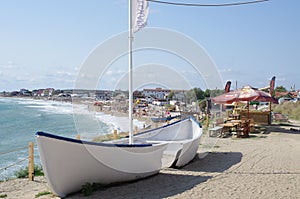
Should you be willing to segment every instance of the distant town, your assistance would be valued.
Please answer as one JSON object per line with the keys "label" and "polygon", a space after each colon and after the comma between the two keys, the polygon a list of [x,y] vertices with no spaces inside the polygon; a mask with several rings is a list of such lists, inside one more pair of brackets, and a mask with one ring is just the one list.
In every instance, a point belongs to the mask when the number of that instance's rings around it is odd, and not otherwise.
{"label": "distant town", "polygon": [[[74,89],[62,89],[47,88],[43,89],[36,89],[31,91],[27,89],[21,89],[18,91],[6,92],[4,91],[0,93],[0,96],[5,97],[28,97],[39,98],[60,99],[64,99],[66,100],[70,98],[76,99],[77,98],[85,99],[102,100],[110,100],[117,96],[122,95],[128,98],[128,91],[118,90],[110,91],[112,90],[96,90]],[[159,100],[161,101],[169,99],[176,99],[180,101],[189,101],[193,99],[190,99],[196,96],[191,96],[191,92],[195,91],[195,89],[189,91],[185,90],[174,90],[158,88],[154,89],[144,89],[141,91],[134,91],[133,95],[135,99],[140,98],[145,98],[155,100]],[[203,92],[203,96],[206,95],[201,89],[198,89],[198,92]],[[199,96],[203,99],[204,97]]]}
{"label": "distant town", "polygon": [[[144,89],[140,91],[136,90],[133,94],[135,104],[134,109],[135,113],[140,116],[148,116],[150,115],[161,116],[165,114],[165,112],[172,111],[190,112],[191,113],[200,112],[199,107],[200,101],[202,101],[201,109],[205,112],[206,102],[206,98],[208,98],[210,94],[210,90],[203,91],[199,88],[195,88],[190,90],[174,90],[159,88],[152,89]],[[62,89],[47,88],[43,89],[36,89],[31,91],[27,89],[20,89],[19,91],[7,92],[1,92],[0,97],[17,97],[33,99],[53,100],[56,101],[79,103],[88,103],[90,106],[93,102],[93,109],[106,112],[115,111],[122,113],[128,112],[128,91],[118,90],[110,91],[112,90],[95,90],[73,89]],[[220,89],[218,93],[222,92]]]}
{"label": "distant town", "polygon": [[[97,103],[109,101],[116,100],[120,102],[128,100],[128,91],[118,90],[96,90],[74,89],[58,89],[50,88],[29,90],[23,88],[18,91],[6,92],[0,92],[0,97],[21,97],[37,99],[43,99],[69,102],[86,100]],[[168,105],[181,104],[181,106],[185,106],[190,105],[197,103],[204,112],[205,107],[206,109],[207,102],[205,101],[209,100],[210,96],[216,96],[222,94],[225,90],[211,90],[207,89],[204,91],[199,88],[194,88],[190,90],[175,90],[160,88],[154,88],[152,89],[148,89],[138,90],[134,91],[133,95],[135,102],[143,104],[152,104],[160,106],[164,105]],[[282,86],[280,86],[275,88],[273,95],[273,97],[277,99],[279,103],[286,101],[300,101],[300,91],[293,90],[289,91]]]}
{"label": "distant town", "polygon": [[[115,97],[121,95],[125,97],[123,98],[128,98],[128,91],[118,90],[97,90],[75,89],[58,89],[50,88],[29,90],[24,88],[17,91],[8,92],[4,91],[0,92],[0,97],[29,97],[37,99],[48,99],[68,101],[72,101],[72,99],[79,99],[102,100],[106,101],[111,100]],[[140,91],[137,90],[133,92],[134,99],[139,99],[143,98],[151,102],[156,100],[162,103],[165,101],[175,100],[187,103],[191,103],[193,101],[200,101],[208,98],[212,95],[214,96],[222,94],[223,90],[210,90],[208,89],[204,91],[199,88],[195,88],[190,90],[175,90],[159,88],[152,89],[144,89]],[[277,99],[282,99],[279,101],[300,101],[300,90],[295,90],[287,91],[284,87],[280,86],[275,89],[273,96]]]}
{"label": "distant town", "polygon": [[[133,111],[135,117],[142,118],[156,118],[194,115],[200,120],[204,118],[211,113],[219,111],[221,107],[216,104],[211,103],[210,97],[220,95],[226,91],[222,90],[210,90],[208,89],[204,91],[199,88],[194,88],[190,90],[175,90],[160,88],[156,88],[152,89],[144,89],[139,91],[137,90],[133,92],[134,104]],[[95,111],[99,111],[111,114],[127,114],[129,109],[128,98],[128,91],[118,90],[96,90],[74,89],[62,89],[46,88],[44,89],[36,89],[31,91],[27,89],[20,89],[19,91],[7,92],[0,92],[0,97],[16,97],[32,99],[50,100],[62,102],[77,103],[88,105],[89,110]],[[288,101],[295,102],[300,101],[300,91],[293,90],[288,91],[282,86],[274,89],[272,96],[281,104]],[[258,104],[252,107],[259,110],[268,109],[267,102],[259,102]],[[266,88],[266,92],[270,92],[269,88]]]}

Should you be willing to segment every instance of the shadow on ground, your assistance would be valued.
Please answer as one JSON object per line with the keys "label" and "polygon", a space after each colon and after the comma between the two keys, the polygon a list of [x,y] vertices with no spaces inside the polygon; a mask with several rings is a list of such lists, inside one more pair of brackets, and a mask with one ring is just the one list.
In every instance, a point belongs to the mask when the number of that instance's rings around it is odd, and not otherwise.
{"label": "shadow on ground", "polygon": [[196,156],[192,162],[186,166],[181,169],[189,171],[208,172],[223,172],[228,169],[234,165],[239,163],[241,161],[242,157],[242,153],[238,152],[209,152],[206,157],[202,158],[199,158],[199,156]]}
{"label": "shadow on ground", "polygon": [[237,152],[219,153],[214,152],[209,154],[203,158],[199,158],[198,153],[192,162],[190,162],[187,166],[177,169],[166,169],[157,175],[133,182],[126,183],[122,183],[117,185],[109,186],[104,187],[97,191],[92,194],[91,196],[85,197],[81,194],[77,194],[67,197],[71,199],[82,198],[120,199],[123,198],[143,198],[156,199],[169,197],[177,195],[187,191],[191,189],[199,184],[203,183],[212,178],[209,174],[203,175],[203,172],[222,172],[241,161],[242,154]]}
{"label": "shadow on ground", "polygon": [[212,177],[208,176],[198,176],[190,175],[174,174],[170,174],[160,173],[160,174],[141,180],[133,182],[118,184],[120,185],[109,186],[102,188],[99,190],[86,197],[81,194],[81,193],[69,196],[68,199],[87,198],[92,199],[90,198],[112,199],[116,199],[131,198],[129,199],[138,198],[157,199],[169,197],[179,194],[191,189],[195,186],[206,181]]}
{"label": "shadow on ground", "polygon": [[300,134],[300,126],[286,123],[282,124],[273,124],[270,126],[269,126],[267,131],[270,133],[275,132],[283,133],[296,134]]}

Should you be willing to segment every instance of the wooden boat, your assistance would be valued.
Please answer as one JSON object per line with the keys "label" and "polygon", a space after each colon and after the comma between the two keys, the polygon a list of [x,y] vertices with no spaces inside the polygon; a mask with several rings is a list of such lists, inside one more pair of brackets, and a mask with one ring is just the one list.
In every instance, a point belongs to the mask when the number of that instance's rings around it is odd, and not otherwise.
{"label": "wooden boat", "polygon": [[150,176],[158,173],[161,168],[174,166],[181,167],[190,162],[196,155],[202,133],[201,125],[192,118],[188,118],[168,125],[151,130],[143,132],[134,136],[134,144],[128,145],[128,138],[109,142],[101,143],[91,142],[68,138],[42,132],[37,132],[36,136],[38,148],[43,168],[48,184],[53,192],[61,197],[73,192],[79,191],[85,183],[92,183],[109,184],[117,182],[122,182],[134,180]]}
{"label": "wooden boat", "polygon": [[[181,167],[189,163],[195,156],[197,152],[200,143],[200,139],[202,134],[202,126],[194,118],[191,117],[181,120],[175,122],[158,128],[149,130],[135,135],[133,140],[138,143],[147,143],[154,144],[163,143],[167,143],[167,147],[164,151],[162,162],[162,167]],[[129,142],[125,139],[120,139],[122,140],[112,141],[115,143],[124,143]]]}
{"label": "wooden boat", "polygon": [[130,181],[150,176],[158,173],[162,166],[162,158],[163,152],[166,148],[166,144],[137,144],[124,144],[98,143],[78,140],[59,136],[42,132],[36,132],[36,138],[39,152],[43,168],[48,184],[52,191],[54,193],[61,197],[65,197],[66,195],[80,190],[85,183],[93,183],[108,184],[117,182]]}

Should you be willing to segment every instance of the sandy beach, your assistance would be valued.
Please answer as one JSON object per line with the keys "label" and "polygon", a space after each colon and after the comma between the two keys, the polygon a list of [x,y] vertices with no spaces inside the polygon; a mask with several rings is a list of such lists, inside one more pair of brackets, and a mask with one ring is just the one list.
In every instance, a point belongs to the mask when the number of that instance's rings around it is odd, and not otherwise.
{"label": "sandy beach", "polygon": [[[229,138],[220,138],[212,151],[204,157],[201,156],[201,147],[196,158],[188,165],[180,169],[164,169],[157,175],[138,181],[105,187],[93,193],[89,196],[85,196],[81,193],[74,194],[67,197],[71,199],[88,198],[94,199],[99,198],[105,199],[130,198],[229,198],[300,198],[300,130],[300,122],[293,121],[291,126],[283,126],[273,125],[269,127],[267,132],[264,133],[252,134],[250,138],[245,139]],[[36,177],[34,182],[30,182],[26,179],[20,179],[12,180],[0,183],[0,197],[13,199],[18,198],[34,198],[38,193],[49,191],[44,177]],[[39,198],[47,199],[50,198],[59,198],[51,194],[38,197]]]}

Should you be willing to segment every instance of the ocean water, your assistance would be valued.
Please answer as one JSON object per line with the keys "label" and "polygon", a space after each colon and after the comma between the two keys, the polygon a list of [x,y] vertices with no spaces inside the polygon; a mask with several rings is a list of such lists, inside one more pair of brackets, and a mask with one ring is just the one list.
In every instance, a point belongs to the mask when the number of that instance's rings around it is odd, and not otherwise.
{"label": "ocean water", "polygon": [[[113,129],[117,129],[120,131],[128,131],[128,118],[124,117],[117,117],[97,112],[90,112],[87,105],[75,105],[70,103],[49,101],[13,98],[0,98],[0,180],[4,180],[9,178],[13,178],[16,171],[27,166],[28,162],[27,158],[28,156],[28,143],[32,141],[35,143],[35,163],[40,165],[40,162],[35,139],[35,133],[41,131],[74,138],[79,134],[81,135],[81,139],[90,140],[94,137],[112,132]],[[133,124],[141,128],[143,123],[135,120]]]}

